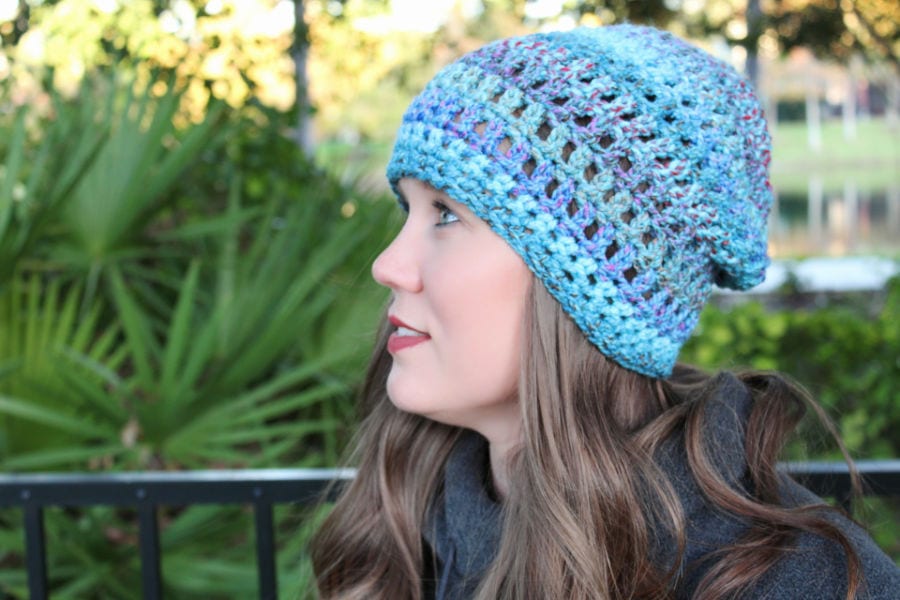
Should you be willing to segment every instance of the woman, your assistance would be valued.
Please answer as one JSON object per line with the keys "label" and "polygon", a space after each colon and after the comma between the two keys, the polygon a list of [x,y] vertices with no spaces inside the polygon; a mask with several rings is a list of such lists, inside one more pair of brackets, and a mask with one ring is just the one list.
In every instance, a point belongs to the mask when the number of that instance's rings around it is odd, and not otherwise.
{"label": "woman", "polygon": [[748,84],[729,67],[665,32],[625,25],[510,38],[475,51],[441,71],[409,107],[397,138],[387,175],[409,217],[397,237],[373,264],[373,276],[393,292],[363,393],[365,416],[355,449],[359,472],[315,537],[312,558],[323,598],[559,598],[898,598],[898,569],[854,523],[775,470],[778,452],[810,401],[783,377],[767,374],[707,376],[674,363],[714,285],[744,290],[762,281],[766,266],[766,219],[773,198],[767,177],[770,143],[761,109]]}

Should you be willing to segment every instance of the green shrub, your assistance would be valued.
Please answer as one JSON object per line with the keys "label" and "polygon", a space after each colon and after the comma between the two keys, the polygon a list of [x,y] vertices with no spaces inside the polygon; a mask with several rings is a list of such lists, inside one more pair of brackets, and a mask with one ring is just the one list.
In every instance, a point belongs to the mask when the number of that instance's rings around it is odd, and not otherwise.
{"label": "green shrub", "polygon": [[[685,346],[680,359],[709,369],[730,368],[746,368],[781,371],[793,377],[806,387],[835,420],[849,449],[855,456],[870,458],[892,458],[900,455],[900,440],[890,433],[900,428],[900,403],[896,394],[900,386],[900,321],[896,317],[900,312],[900,277],[889,281],[874,310],[872,297],[803,308],[768,308],[758,301],[752,301],[725,308],[712,304],[704,310],[695,334]],[[770,303],[796,304],[791,298],[769,298]],[[833,451],[817,458],[839,459],[839,454]]]}
{"label": "green shrub", "polygon": [[[385,297],[368,275],[368,265],[393,230],[393,203],[367,199],[315,167],[285,135],[289,116],[253,107],[239,112],[211,105],[203,122],[181,129],[174,125],[180,94],[173,89],[161,97],[99,76],[88,81],[76,104],[57,99],[54,113],[44,118],[23,109],[0,125],[0,379],[0,465],[4,471],[109,471],[163,469],[333,466],[349,435],[354,395]],[[253,595],[252,515],[234,506],[164,510],[161,535],[166,597],[232,598]],[[138,597],[134,512],[104,507],[48,511],[46,526],[53,597]],[[26,597],[19,511],[0,510],[0,596]],[[280,509],[277,530],[293,532],[279,540],[279,562],[284,595],[297,597],[305,531],[296,524],[306,511]]]}

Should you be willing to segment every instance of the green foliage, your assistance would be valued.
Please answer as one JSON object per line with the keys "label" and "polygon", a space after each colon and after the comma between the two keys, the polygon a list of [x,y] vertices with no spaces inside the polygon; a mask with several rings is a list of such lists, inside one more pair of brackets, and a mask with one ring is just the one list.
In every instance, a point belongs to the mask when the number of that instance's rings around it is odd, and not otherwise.
{"label": "green foliage", "polygon": [[[231,468],[333,465],[346,442],[353,397],[385,298],[368,275],[368,264],[392,232],[394,203],[368,200],[314,167],[284,133],[288,116],[255,106],[239,112],[211,105],[202,122],[180,129],[173,124],[181,90],[168,89],[161,95],[98,75],[85,84],[77,103],[56,99],[52,115],[41,119],[25,108],[0,125],[0,253],[0,467],[6,471]],[[239,506],[166,509],[162,529],[167,597],[231,598],[255,593],[252,515]],[[49,567],[54,598],[135,597],[138,578],[135,514],[130,510],[96,507],[47,512]],[[25,596],[19,512],[0,510],[0,595]],[[296,597],[304,538],[302,533],[280,541],[279,557],[284,593]],[[298,531],[304,510],[281,511],[277,530]]]}
{"label": "green foliage", "polygon": [[[256,570],[253,514],[243,507],[196,506],[188,508],[169,508],[161,511],[162,534],[160,542],[163,561],[163,597],[168,598],[198,598],[222,600],[257,597],[258,580]],[[140,566],[138,560],[136,519],[132,510],[92,507],[80,510],[49,509],[44,513],[52,598],[80,600],[84,598],[140,598]],[[275,521],[279,532],[277,562],[279,598],[306,598],[309,587],[308,563],[301,561],[311,534],[322,517],[314,511],[284,505],[275,511]],[[28,598],[27,583],[24,566],[15,564],[24,553],[18,511],[2,510],[0,514],[0,542],[4,543],[5,561],[0,573],[0,586],[5,598]]]}
{"label": "green foliage", "polygon": [[613,22],[628,22],[652,24],[658,27],[663,27],[676,16],[677,12],[672,7],[674,3],[661,0],[653,0],[642,2],[630,2],[626,0],[569,0],[564,3],[565,7],[580,14],[596,14],[602,17],[604,23]]}
{"label": "green foliage", "polygon": [[[835,303],[815,309],[768,309],[758,302],[748,302],[726,309],[711,305],[703,313],[696,333],[685,346],[680,359],[711,369],[732,368],[774,369],[787,373],[803,384],[834,418],[851,453],[859,457],[876,458],[891,458],[900,454],[900,442],[890,433],[900,427],[900,405],[895,394],[900,387],[900,325],[896,318],[900,305],[900,278],[894,278],[888,283],[881,306],[873,313],[870,300],[859,298],[854,302]],[[839,455],[833,452],[823,457],[839,459]]]}
{"label": "green foliage", "polygon": [[[894,434],[900,427],[900,403],[897,395],[900,388],[900,322],[896,317],[900,312],[900,276],[889,281],[885,290],[875,301],[870,297],[855,297],[816,308],[768,308],[757,302],[742,303],[725,310],[712,304],[703,311],[696,335],[684,346],[680,359],[710,369],[774,369],[788,374],[805,386],[824,407],[837,426],[845,444],[854,458],[894,458],[900,455],[900,439]],[[880,546],[900,565],[900,504],[893,498],[867,499],[859,512]],[[801,424],[796,438],[786,450],[786,458],[842,460],[838,448],[810,414]],[[791,305],[797,298],[787,296],[773,300]]]}

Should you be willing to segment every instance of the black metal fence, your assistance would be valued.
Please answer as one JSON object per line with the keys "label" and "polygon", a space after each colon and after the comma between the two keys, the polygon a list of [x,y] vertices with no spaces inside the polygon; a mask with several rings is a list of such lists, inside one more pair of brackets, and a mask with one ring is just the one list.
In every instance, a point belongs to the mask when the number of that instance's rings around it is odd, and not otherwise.
{"label": "black metal fence", "polygon": [[149,600],[162,598],[161,567],[157,513],[160,506],[186,506],[202,504],[239,504],[253,506],[259,598],[277,599],[273,506],[277,504],[311,504],[318,501],[332,481],[343,481],[353,476],[352,471],[316,469],[265,470],[162,472],[91,474],[38,474],[0,475],[0,507],[21,507],[23,515],[27,575],[30,599],[41,600],[48,598],[46,554],[43,511],[45,507],[100,506],[134,507],[138,516],[139,545],[143,598]]}
{"label": "black metal fence", "polygon": [[[160,506],[184,506],[202,504],[241,504],[253,506],[259,597],[267,600],[277,598],[273,506],[277,504],[310,504],[319,500],[332,481],[344,482],[354,475],[350,470],[291,469],[285,470],[199,471],[172,473],[58,474],[0,475],[0,507],[19,507],[23,513],[27,575],[31,600],[42,600],[48,597],[46,554],[43,511],[45,507],[70,506],[110,506],[133,507],[137,510],[139,525],[139,545],[143,598],[150,600],[161,598],[161,565],[157,511]],[[808,463],[786,463],[781,467],[821,496],[833,498],[847,509],[852,508],[851,479],[845,463],[812,462]],[[900,460],[859,461],[857,465],[865,483],[864,495],[900,496]]]}

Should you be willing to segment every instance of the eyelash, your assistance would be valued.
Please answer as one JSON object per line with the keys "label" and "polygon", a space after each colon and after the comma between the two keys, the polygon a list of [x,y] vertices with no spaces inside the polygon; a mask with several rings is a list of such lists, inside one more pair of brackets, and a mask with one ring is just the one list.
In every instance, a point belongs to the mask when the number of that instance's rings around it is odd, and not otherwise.
{"label": "eyelash", "polygon": [[[439,200],[435,200],[431,204],[438,213],[439,217],[438,221],[434,226],[441,227],[446,226],[458,221],[459,217],[445,204]],[[409,206],[408,202],[402,199],[399,199],[399,204],[402,211],[408,215],[409,213]],[[444,216],[452,216],[453,220],[446,222],[444,220]]]}
{"label": "eyelash", "polygon": [[[434,201],[433,206],[437,211],[439,216],[438,221],[436,224],[437,227],[443,227],[451,224],[459,220],[453,211],[442,202],[438,201]],[[448,221],[443,220],[448,216],[452,217],[452,220]]]}

